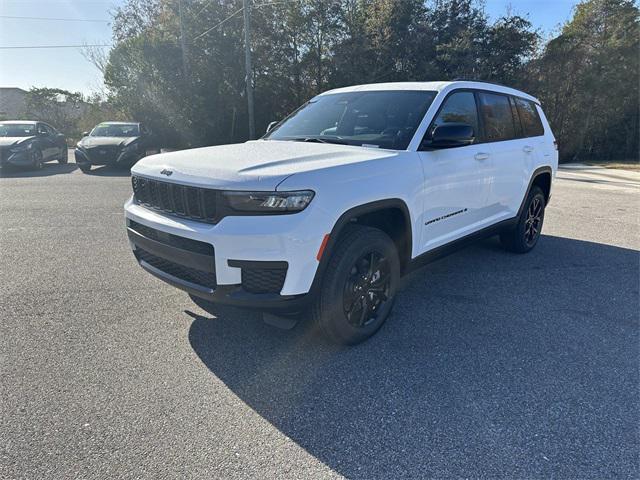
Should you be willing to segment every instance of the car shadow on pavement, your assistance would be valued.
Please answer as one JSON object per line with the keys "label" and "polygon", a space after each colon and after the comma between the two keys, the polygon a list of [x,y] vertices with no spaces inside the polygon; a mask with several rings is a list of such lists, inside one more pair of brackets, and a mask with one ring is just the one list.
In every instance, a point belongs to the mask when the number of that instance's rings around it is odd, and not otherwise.
{"label": "car shadow on pavement", "polygon": [[448,477],[589,477],[636,476],[638,472],[638,289],[639,251],[559,237],[543,236],[537,248],[528,255],[506,254],[492,238],[412,273],[404,282],[393,313],[378,334],[365,343],[348,349],[324,343],[308,320],[288,332],[265,325],[258,314],[221,307],[215,316],[188,312],[194,319],[189,332],[190,343],[202,362],[244,402],[301,447],[336,472],[350,478]]}
{"label": "car shadow on pavement", "polygon": [[54,175],[71,173],[77,169],[77,165],[72,163],[63,164],[55,163],[44,163],[41,169],[35,170],[27,169],[29,168],[8,166],[0,169],[0,178],[15,178],[38,177],[45,177]]}
{"label": "car shadow on pavement", "polygon": [[131,175],[129,168],[120,168],[109,166],[100,166],[98,167],[94,167],[89,171],[85,173],[86,175],[108,177],[126,177]]}

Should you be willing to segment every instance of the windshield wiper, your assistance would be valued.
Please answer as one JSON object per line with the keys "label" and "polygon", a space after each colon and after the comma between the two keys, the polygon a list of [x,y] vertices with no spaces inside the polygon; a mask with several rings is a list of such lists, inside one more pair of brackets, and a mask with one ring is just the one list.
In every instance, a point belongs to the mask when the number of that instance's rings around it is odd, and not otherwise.
{"label": "windshield wiper", "polygon": [[346,141],[339,138],[334,137],[316,136],[310,136],[308,137],[286,137],[282,139],[287,140],[303,142],[322,143],[333,144],[350,145],[350,143]]}

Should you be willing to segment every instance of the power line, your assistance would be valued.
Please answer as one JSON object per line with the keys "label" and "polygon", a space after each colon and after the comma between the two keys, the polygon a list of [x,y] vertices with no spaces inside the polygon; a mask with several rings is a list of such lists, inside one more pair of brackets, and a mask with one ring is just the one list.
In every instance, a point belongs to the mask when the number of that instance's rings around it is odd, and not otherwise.
{"label": "power line", "polygon": [[[226,18],[193,38],[193,42],[194,41],[204,36],[217,28],[243,11],[245,7],[242,7],[236,11]],[[295,3],[300,0],[285,0],[287,1],[270,2],[258,4],[253,5],[252,8],[258,8],[262,7],[288,3]],[[198,15],[204,11],[208,5],[208,4],[198,12]]]}
{"label": "power line", "polygon": [[40,17],[20,16],[0,15],[0,18],[11,19],[36,20],[59,21],[84,22],[88,22],[109,23],[109,20],[95,19],[68,18],[62,18]]}
{"label": "power line", "polygon": [[245,9],[242,7],[226,18],[212,27],[193,38],[193,42],[194,41],[202,37],[223,24],[229,20],[237,15]]}
{"label": "power line", "polygon": [[43,45],[21,46],[0,46],[0,49],[45,49],[68,48],[74,48],[97,47],[109,47],[113,44],[85,44],[83,45]]}

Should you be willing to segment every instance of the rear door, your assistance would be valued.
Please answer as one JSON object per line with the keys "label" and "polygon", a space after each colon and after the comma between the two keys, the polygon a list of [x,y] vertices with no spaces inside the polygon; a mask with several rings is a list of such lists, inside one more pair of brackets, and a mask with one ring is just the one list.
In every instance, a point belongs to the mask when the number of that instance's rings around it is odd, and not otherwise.
{"label": "rear door", "polygon": [[[475,142],[467,146],[418,152],[423,168],[425,180],[423,216],[422,253],[481,229],[487,225],[487,203],[489,190],[491,183],[491,157],[487,145]],[[425,135],[429,136],[435,127],[444,123],[462,123],[472,126],[476,135],[476,140],[480,139],[480,128],[475,97],[473,91],[459,90],[451,93],[446,97]]]}
{"label": "rear door", "polygon": [[525,181],[527,169],[526,163],[531,163],[535,151],[527,145],[527,141],[523,138],[521,127],[513,101],[509,95],[495,92],[479,91],[477,95],[481,121],[484,128],[486,147],[490,150],[492,158],[491,170],[492,183],[489,193],[487,212],[492,224],[515,216],[519,207],[523,188],[526,188]]}

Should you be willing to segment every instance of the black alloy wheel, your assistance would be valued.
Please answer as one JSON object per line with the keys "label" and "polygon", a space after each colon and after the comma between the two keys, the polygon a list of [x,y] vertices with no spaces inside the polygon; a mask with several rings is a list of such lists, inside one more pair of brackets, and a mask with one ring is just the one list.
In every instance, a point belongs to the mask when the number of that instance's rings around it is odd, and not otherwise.
{"label": "black alloy wheel", "polygon": [[30,157],[33,168],[37,169],[41,169],[43,166],[43,155],[41,150],[36,147],[35,147],[31,150]]}
{"label": "black alloy wheel", "polygon": [[536,245],[540,237],[544,221],[545,203],[545,194],[538,186],[534,186],[529,193],[525,203],[515,226],[507,230],[503,231],[500,235],[501,242],[506,249],[516,253],[526,253],[532,250]]}
{"label": "black alloy wheel", "polygon": [[537,241],[541,231],[543,208],[543,201],[539,196],[535,196],[532,200],[527,211],[527,216],[525,222],[524,241],[528,247],[532,247]]}
{"label": "black alloy wheel", "polygon": [[346,280],[344,287],[343,304],[344,310],[347,320],[352,327],[361,328],[367,326],[376,321],[379,312],[384,309],[384,304],[389,300],[391,277],[390,264],[383,254],[377,251],[372,251],[366,253],[355,261]]}
{"label": "black alloy wheel", "polygon": [[65,146],[62,150],[59,158],[58,159],[58,163],[61,164],[67,164],[68,162],[68,149],[66,145]]}
{"label": "black alloy wheel", "polygon": [[392,239],[384,232],[375,228],[356,224],[345,227],[330,252],[324,253],[328,256],[319,291],[312,305],[311,314],[314,321],[324,336],[334,343],[351,345],[359,343],[372,336],[384,324],[392,309],[400,278],[400,263],[398,250]]}

